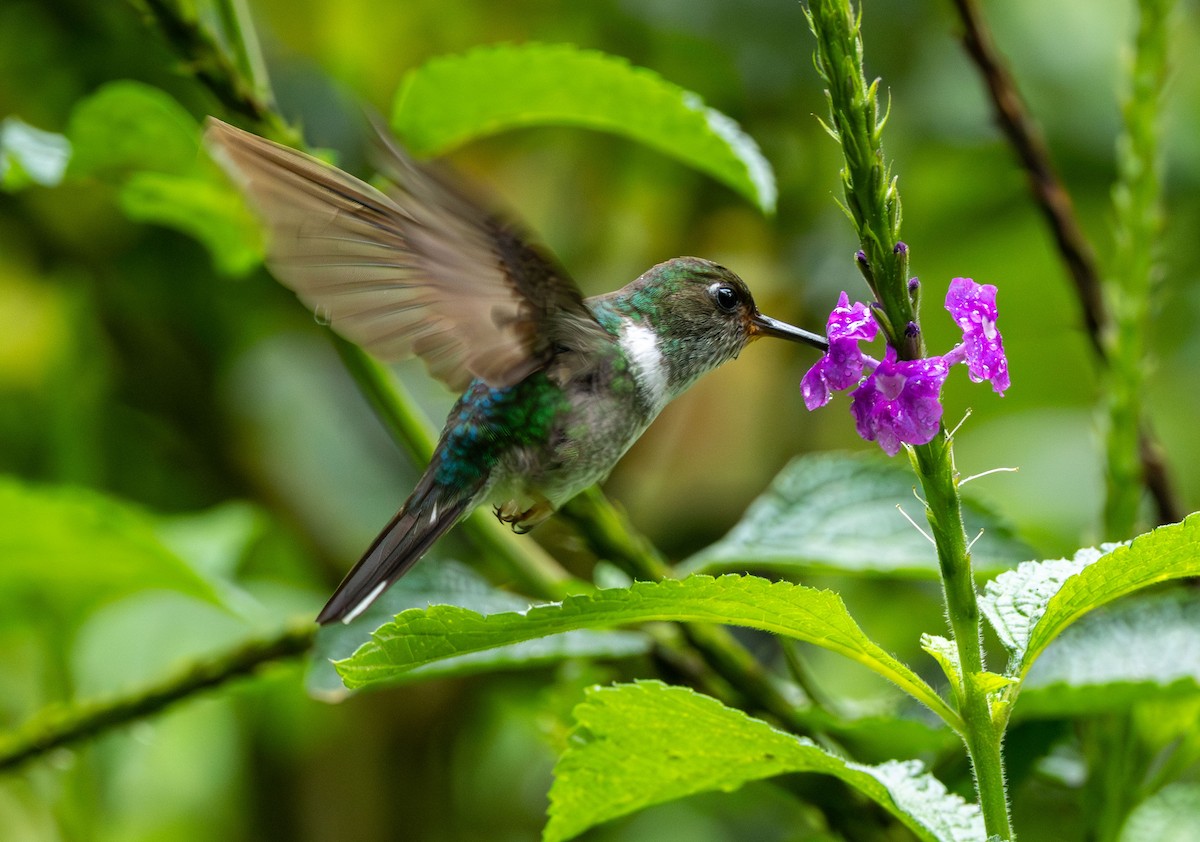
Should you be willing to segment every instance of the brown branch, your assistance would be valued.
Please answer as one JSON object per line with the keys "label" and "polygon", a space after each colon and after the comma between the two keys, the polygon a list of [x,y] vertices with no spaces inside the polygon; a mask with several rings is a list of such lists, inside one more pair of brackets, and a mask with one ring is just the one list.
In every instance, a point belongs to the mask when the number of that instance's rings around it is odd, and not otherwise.
{"label": "brown branch", "polygon": [[1048,148],[1037,124],[1029,114],[1015,84],[992,40],[975,0],[953,0],[964,27],[962,38],[965,49],[978,67],[990,94],[999,125],[1013,147],[1026,171],[1034,198],[1044,215],[1073,282],[1082,308],[1082,314],[1093,349],[1103,362],[1107,356],[1102,337],[1110,321],[1101,292],[1100,276],[1094,253],[1077,220],[1070,196],[1053,166]]}
{"label": "brown branch", "polygon": [[[962,22],[964,47],[979,69],[989,92],[1000,128],[1008,139],[1026,171],[1034,198],[1048,224],[1075,288],[1091,347],[1102,364],[1106,365],[1109,359],[1104,337],[1111,321],[1101,290],[1100,274],[1094,252],[1080,226],[1069,194],[1054,168],[1049,151],[1039,128],[1031,116],[991,37],[976,0],[952,0]],[[1181,521],[1184,511],[1175,491],[1157,442],[1143,421],[1139,444],[1139,450],[1144,482],[1154,500],[1159,523]]]}

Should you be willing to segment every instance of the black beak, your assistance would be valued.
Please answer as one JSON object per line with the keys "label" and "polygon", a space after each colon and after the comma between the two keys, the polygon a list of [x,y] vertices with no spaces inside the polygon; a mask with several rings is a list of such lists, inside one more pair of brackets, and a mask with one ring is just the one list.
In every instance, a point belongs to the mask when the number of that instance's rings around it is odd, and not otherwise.
{"label": "black beak", "polygon": [[824,352],[828,352],[828,342],[825,337],[802,329],[755,312],[751,319],[751,331],[754,336],[769,336],[807,344]]}

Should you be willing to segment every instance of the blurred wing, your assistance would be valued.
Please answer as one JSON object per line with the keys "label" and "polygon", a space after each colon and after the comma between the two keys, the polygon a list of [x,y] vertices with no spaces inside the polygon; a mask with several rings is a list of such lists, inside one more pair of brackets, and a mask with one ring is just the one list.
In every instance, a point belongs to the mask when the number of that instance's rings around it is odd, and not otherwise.
{"label": "blurred wing", "polygon": [[213,155],[239,186],[268,226],[268,263],[274,275],[335,330],[383,360],[395,360],[416,352],[435,376],[459,391],[475,376],[496,387],[512,385],[545,365],[562,347],[576,348],[603,335],[572,280],[552,260],[528,243],[517,227],[490,213],[442,174],[411,160],[400,148],[385,139],[384,172],[393,182],[386,193],[310,156],[209,118],[204,140]]}

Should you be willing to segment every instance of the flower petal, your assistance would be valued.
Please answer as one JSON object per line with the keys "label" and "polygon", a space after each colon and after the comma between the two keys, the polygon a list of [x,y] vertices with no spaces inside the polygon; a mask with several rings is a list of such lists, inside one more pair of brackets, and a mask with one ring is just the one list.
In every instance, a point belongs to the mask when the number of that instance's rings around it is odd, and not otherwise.
{"label": "flower petal", "polygon": [[974,382],[991,381],[994,391],[1002,395],[1010,383],[1002,337],[996,326],[998,314],[996,303],[997,288],[992,284],[981,285],[968,278],[954,278],[951,283],[947,295],[945,305],[963,333],[962,353],[968,366],[969,376]]}
{"label": "flower petal", "polygon": [[894,456],[904,444],[925,444],[937,435],[943,411],[939,396],[950,367],[943,357],[934,357],[897,362],[895,350],[889,347],[885,359],[865,382],[852,393],[852,410],[860,436],[869,441],[877,441],[886,453]]}
{"label": "flower petal", "polygon": [[858,384],[865,369],[874,362],[860,351],[859,342],[873,340],[878,332],[878,326],[868,305],[857,302],[850,306],[847,292],[840,293],[837,307],[832,311],[827,321],[826,333],[829,340],[829,350],[806,373],[801,382],[801,390],[807,408],[811,411],[828,403],[832,391],[850,388]]}

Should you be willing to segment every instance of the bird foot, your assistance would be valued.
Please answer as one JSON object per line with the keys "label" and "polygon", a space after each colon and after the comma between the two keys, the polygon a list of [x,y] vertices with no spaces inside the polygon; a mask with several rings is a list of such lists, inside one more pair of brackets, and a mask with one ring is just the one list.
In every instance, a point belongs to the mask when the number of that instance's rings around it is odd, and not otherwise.
{"label": "bird foot", "polygon": [[521,510],[519,506],[515,500],[510,500],[501,505],[494,506],[494,515],[503,523],[510,524],[514,534],[525,534],[550,517],[555,510],[548,500],[541,499],[525,510]]}

